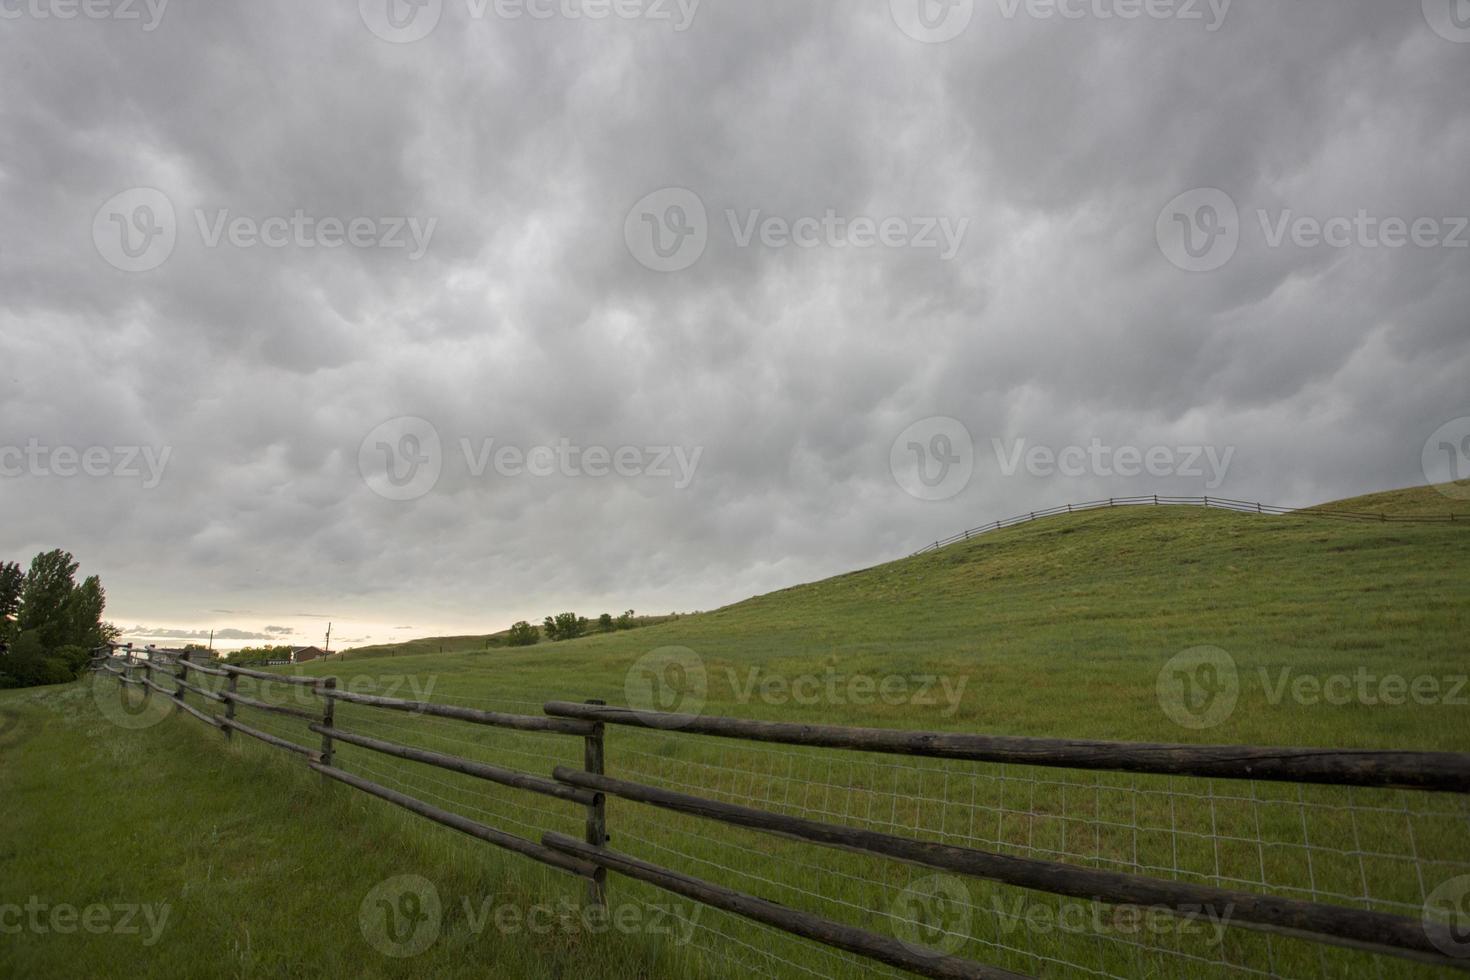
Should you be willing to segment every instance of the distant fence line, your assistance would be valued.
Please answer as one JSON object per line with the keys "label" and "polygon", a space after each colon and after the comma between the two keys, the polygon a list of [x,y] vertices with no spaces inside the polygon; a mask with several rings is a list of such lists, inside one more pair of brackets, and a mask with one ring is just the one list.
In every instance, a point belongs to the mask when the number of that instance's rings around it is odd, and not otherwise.
{"label": "distant fence line", "polygon": [[1333,511],[1315,507],[1291,508],[1219,497],[1179,497],[1155,495],[1129,496],[1053,507],[994,522],[964,531],[916,551],[914,555],[924,554],[983,534],[1049,517],[1109,508],[1147,506],[1187,506],[1269,516],[1306,516],[1379,523],[1436,524],[1458,523],[1470,528],[1470,517],[1455,514],[1414,516]]}
{"label": "distant fence line", "polygon": [[[690,735],[896,755],[1089,770],[1470,794],[1470,754],[1099,742],[810,725],[635,710],[591,702],[546,702],[541,715],[523,715],[354,693],[339,689],[336,678],[272,674],[237,666],[193,664],[187,651],[148,650],[149,660],[137,660],[129,646],[97,650],[92,668],[170,699],[173,705],[229,736],[236,732],[306,758],[310,770],[442,825],[586,880],[588,905],[605,905],[608,870],[705,905],[817,943],[925,976],[947,978],[1017,978],[1019,974],[798,910],[609,849],[606,799],[609,795],[697,818],[1013,887],[1116,906],[1162,908],[1176,914],[1211,913],[1243,928],[1468,971],[1470,962],[1446,954],[1459,941],[1453,927],[1395,914],[993,852],[792,816],[607,776],[605,725],[654,729],[668,736]],[[562,800],[586,809],[583,838],[546,831],[538,842],[486,825],[341,769],[333,757],[338,743]],[[338,701],[501,728],[566,735],[584,741],[582,767],[557,766],[549,775],[524,772],[347,731],[334,720]],[[320,748],[302,746],[243,723],[235,715],[238,707],[302,718],[321,739]],[[319,713],[238,694],[240,677],[297,685],[320,699]],[[213,692],[187,681],[190,671],[225,679],[225,689]],[[225,706],[222,718],[185,703],[188,693]]]}

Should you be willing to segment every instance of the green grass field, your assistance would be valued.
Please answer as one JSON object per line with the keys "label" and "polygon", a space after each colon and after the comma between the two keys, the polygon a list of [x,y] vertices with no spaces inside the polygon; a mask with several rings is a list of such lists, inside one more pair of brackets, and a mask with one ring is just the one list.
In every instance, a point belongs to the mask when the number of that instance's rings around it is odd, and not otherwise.
{"label": "green grass field", "polygon": [[[358,658],[307,667],[358,690],[533,714],[545,700],[638,700],[649,653],[675,647],[689,671],[666,676],[685,706],[739,717],[1054,737],[1470,751],[1470,527],[1247,516],[1190,509],[1132,509],[1062,517],[986,535],[950,548],[630,632],[522,649]],[[188,716],[133,732],[108,724],[89,685],[0,695],[0,712],[20,712],[0,741],[0,815],[15,832],[0,859],[0,905],[37,895],[55,902],[174,902],[176,918],[146,950],[135,936],[20,933],[0,941],[0,969],[8,975],[332,975],[869,976],[866,964],[685,903],[662,919],[670,898],[615,876],[608,894],[629,927],[604,933],[570,920],[535,936],[478,922],[486,895],[521,910],[580,895],[579,884],[308,775],[300,761],[262,747],[233,745]],[[757,746],[675,733],[614,729],[607,738],[611,774],[799,815],[1016,854],[1416,915],[1435,886],[1470,872],[1470,813],[1464,800],[1439,795],[1072,772]],[[921,871],[610,801],[611,846],[670,867],[867,928],[928,942],[1012,970],[1050,977],[1433,976],[1432,968],[1200,923],[1142,929],[1091,906]],[[341,746],[342,767],[521,836],[580,831],[577,807]],[[341,706],[340,727],[538,773],[581,762],[580,740]],[[363,935],[362,912],[380,882],[407,873],[432,881],[444,906],[434,943],[412,958],[385,956]],[[1334,505],[1377,513],[1449,513],[1457,503],[1425,487]],[[1181,702],[1159,676],[1178,656],[1204,647],[1213,670],[1188,670],[1214,699]],[[915,897],[947,895],[936,931],[909,922]],[[250,723],[309,745],[317,741],[296,720],[254,715]],[[303,697],[284,685],[266,685],[273,701]]]}

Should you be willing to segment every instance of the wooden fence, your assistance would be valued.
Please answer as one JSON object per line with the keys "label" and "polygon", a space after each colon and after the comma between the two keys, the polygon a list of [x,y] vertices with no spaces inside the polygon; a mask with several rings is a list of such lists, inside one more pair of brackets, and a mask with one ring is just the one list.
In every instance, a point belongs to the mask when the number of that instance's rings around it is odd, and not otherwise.
{"label": "wooden fence", "polygon": [[[1470,794],[1470,754],[1101,742],[839,727],[641,711],[597,703],[547,702],[541,715],[522,715],[343,691],[332,677],[314,678],[267,673],[230,665],[193,663],[185,652],[150,650],[144,661],[128,646],[98,651],[93,668],[170,699],[173,705],[230,737],[236,732],[303,757],[313,771],[442,825],[585,880],[589,904],[605,904],[607,871],[793,935],[924,976],[947,978],[1014,978],[1022,975],[798,910],[610,849],[605,801],[609,796],[727,825],[1018,888],[1113,906],[1167,910],[1178,915],[1206,913],[1238,927],[1470,972],[1470,960],[1452,955],[1465,941],[1451,925],[1394,914],[1012,855],[813,820],[607,776],[605,726],[626,726],[682,735],[927,758],[1114,772]],[[534,841],[478,822],[341,769],[333,758],[338,743],[573,803],[586,811],[583,837],[551,832]],[[343,702],[500,728],[562,735],[583,740],[583,766],[557,766],[549,775],[523,772],[348,731],[335,724],[335,706]],[[322,737],[319,749],[299,745],[239,721],[238,708],[296,716]],[[320,711],[267,702],[237,693],[241,678],[298,685],[318,698]],[[213,716],[186,702],[188,693],[224,705],[224,717]],[[191,672],[224,679],[218,693],[188,682]]]}

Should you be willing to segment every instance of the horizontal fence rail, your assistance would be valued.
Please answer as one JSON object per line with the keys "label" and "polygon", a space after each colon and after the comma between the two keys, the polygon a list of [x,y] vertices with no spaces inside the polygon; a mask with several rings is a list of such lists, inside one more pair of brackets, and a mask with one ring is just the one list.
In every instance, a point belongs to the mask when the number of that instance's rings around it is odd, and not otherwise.
{"label": "horizontal fence rail", "polygon": [[[342,691],[336,678],[280,675],[222,664],[203,667],[180,651],[149,650],[147,661],[123,646],[93,657],[96,671],[164,698],[227,736],[235,732],[305,758],[309,770],[459,833],[586,880],[588,904],[604,905],[608,872],[845,954],[930,977],[1017,978],[1025,975],[782,904],[609,847],[606,801],[609,796],[685,818],[771,835],[801,844],[963,877],[1034,894],[1120,908],[1156,910],[1181,918],[1202,913],[1236,928],[1467,972],[1470,960],[1447,955],[1462,939],[1459,931],[1435,921],[1327,901],[1301,899],[1238,888],[1158,876],[1142,865],[1120,872],[1042,856],[1022,856],[987,847],[930,840],[846,823],[842,814],[819,809],[820,820],[781,812],[753,795],[734,802],[606,774],[606,726],[645,730],[676,739],[686,736],[970,763],[1412,792],[1470,794],[1470,754],[1108,742],[848,727],[633,710],[594,702],[549,701],[536,716]],[[342,745],[583,807],[584,839],[538,827],[539,839],[508,832],[342,768],[334,756]],[[527,772],[363,733],[335,718],[338,704],[514,731],[581,738],[582,766],[556,765],[546,774]],[[237,708],[296,718],[322,743],[318,750],[237,720]],[[241,677],[263,682],[286,682],[321,705],[320,713],[239,693],[235,686]],[[224,679],[221,691],[187,682],[190,672]],[[185,702],[187,693],[225,707],[220,717]]]}
{"label": "horizontal fence rail", "polygon": [[1075,769],[1323,784],[1470,792],[1470,754],[1128,743],[906,731],[787,723],[647,711],[564,702],[547,702],[544,710],[554,716],[745,740],[961,760]]}
{"label": "horizontal fence rail", "polygon": [[1219,497],[1181,497],[1153,495],[1114,498],[1058,506],[1035,511],[972,528],[927,546],[912,554],[917,555],[940,549],[988,533],[1056,516],[1118,507],[1165,506],[1193,507],[1267,516],[1301,516],[1365,522],[1418,524],[1458,524],[1470,528],[1470,515],[1450,513],[1442,515],[1393,515],[1335,511],[1317,507],[1291,508]]}

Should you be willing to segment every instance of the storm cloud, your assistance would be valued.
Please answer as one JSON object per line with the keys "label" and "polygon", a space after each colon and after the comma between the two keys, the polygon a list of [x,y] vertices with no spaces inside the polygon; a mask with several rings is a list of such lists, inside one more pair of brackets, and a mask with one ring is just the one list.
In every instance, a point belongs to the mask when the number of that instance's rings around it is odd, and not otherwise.
{"label": "storm cloud", "polygon": [[0,3],[0,448],[0,555],[66,547],[108,586],[112,619],[206,628],[221,605],[258,611],[224,623],[258,637],[307,607],[385,640],[405,621],[426,632],[491,630],[553,611],[692,610],[899,556],[965,527],[1055,504],[1133,493],[1211,494],[1292,505],[1424,482],[1430,435],[1461,424],[1470,456],[1470,33],[1451,0],[1130,3],[1125,0],[554,2],[102,3],[85,15],[59,0]]}

